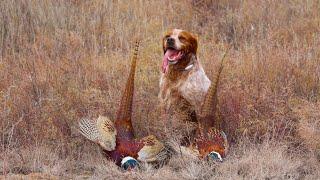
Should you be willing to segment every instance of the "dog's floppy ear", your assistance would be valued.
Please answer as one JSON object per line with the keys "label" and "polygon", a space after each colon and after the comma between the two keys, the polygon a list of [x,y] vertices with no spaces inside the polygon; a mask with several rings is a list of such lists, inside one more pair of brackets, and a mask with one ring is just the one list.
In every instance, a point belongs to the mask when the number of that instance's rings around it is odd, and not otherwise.
{"label": "dog's floppy ear", "polygon": [[191,52],[193,52],[195,54],[197,54],[198,43],[198,39],[196,35],[195,34],[191,34],[190,32],[190,40],[189,38],[191,45],[191,49],[192,47]]}
{"label": "dog's floppy ear", "polygon": [[183,37],[185,40],[185,44],[187,44],[186,47],[188,49],[186,49],[188,53],[192,53],[196,55],[197,54],[198,42],[196,35],[195,35],[191,33],[186,31],[182,31],[179,36],[179,37]]}

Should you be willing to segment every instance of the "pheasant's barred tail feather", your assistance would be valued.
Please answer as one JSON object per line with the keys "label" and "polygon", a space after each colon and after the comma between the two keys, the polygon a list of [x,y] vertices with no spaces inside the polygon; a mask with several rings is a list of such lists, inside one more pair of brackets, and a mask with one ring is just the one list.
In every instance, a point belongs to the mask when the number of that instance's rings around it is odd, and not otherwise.
{"label": "pheasant's barred tail feather", "polygon": [[103,116],[99,116],[99,118],[95,121],[94,121],[87,119],[81,119],[79,123],[80,131],[81,134],[88,139],[98,144],[104,149],[108,151],[111,151],[115,149],[116,143],[116,130],[115,130],[113,122],[108,119],[108,118]]}
{"label": "pheasant's barred tail feather", "polygon": [[138,39],[135,44],[134,52],[131,65],[130,72],[126,85],[126,86],[121,99],[119,110],[118,110],[116,122],[115,122],[118,133],[118,137],[120,138],[133,139],[134,137],[133,129],[131,121],[132,108],[134,89],[134,81],[136,65],[140,41]]}
{"label": "pheasant's barred tail feather", "polygon": [[213,78],[211,85],[209,88],[205,98],[204,102],[202,106],[201,113],[201,122],[204,127],[214,127],[218,128],[220,127],[216,127],[220,125],[220,123],[215,121],[217,121],[216,113],[217,109],[217,88],[220,78],[221,73],[223,69],[223,63],[226,56],[228,52],[229,48],[228,48],[222,58],[218,72]]}
{"label": "pheasant's barred tail feather", "polygon": [[81,134],[88,139],[94,142],[96,142],[99,136],[99,133],[97,127],[96,129],[96,125],[95,122],[92,121],[88,119],[84,118],[82,119],[81,119],[79,123],[80,131]]}

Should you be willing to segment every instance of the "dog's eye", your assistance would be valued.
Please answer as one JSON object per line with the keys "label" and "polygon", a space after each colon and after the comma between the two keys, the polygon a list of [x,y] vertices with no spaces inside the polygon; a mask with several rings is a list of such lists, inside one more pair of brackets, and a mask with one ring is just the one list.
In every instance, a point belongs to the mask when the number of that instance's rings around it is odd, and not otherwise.
{"label": "dog's eye", "polygon": [[186,40],[186,38],[182,36],[180,36],[178,37],[180,41],[182,41]]}

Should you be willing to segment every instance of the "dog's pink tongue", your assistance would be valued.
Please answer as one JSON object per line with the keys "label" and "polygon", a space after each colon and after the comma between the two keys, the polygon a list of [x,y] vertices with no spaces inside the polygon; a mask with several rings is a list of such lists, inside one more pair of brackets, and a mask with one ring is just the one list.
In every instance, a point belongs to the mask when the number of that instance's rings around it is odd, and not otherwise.
{"label": "dog's pink tongue", "polygon": [[165,55],[164,55],[162,63],[162,72],[165,73],[166,73],[168,65],[168,57]]}
{"label": "dog's pink tongue", "polygon": [[170,49],[167,49],[167,50],[163,57],[162,66],[162,72],[165,73],[166,73],[166,72],[168,68],[168,63],[169,65],[168,61],[168,58],[174,56],[176,54],[177,54],[178,51]]}

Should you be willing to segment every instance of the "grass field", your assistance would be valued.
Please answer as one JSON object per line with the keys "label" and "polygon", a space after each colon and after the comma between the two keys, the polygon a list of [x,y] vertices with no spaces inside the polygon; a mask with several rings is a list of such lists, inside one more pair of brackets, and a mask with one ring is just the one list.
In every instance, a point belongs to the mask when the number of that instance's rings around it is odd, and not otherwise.
{"label": "grass field", "polygon": [[[62,178],[125,179],[294,179],[319,179],[320,175],[320,1],[316,0],[299,1],[281,0],[174,0],[94,0],[90,1],[80,0],[1,0],[0,6],[0,178],[11,177],[15,174],[25,175],[35,173]],[[162,139],[162,130],[158,98],[160,70],[162,55],[162,35],[171,28],[181,28],[195,33],[199,40],[199,58],[208,75],[215,72],[221,57],[227,46],[232,47],[226,60],[219,87],[219,107],[226,131],[231,142],[230,153],[223,164],[212,164],[179,156],[173,157],[169,164],[157,170],[147,166],[140,170],[129,172],[122,172],[112,163],[103,158],[98,147],[84,139],[77,130],[78,120],[82,117],[96,117],[100,114],[114,118],[128,73],[134,40],[138,38],[142,39],[136,77],[133,122],[138,137],[151,133]]]}

